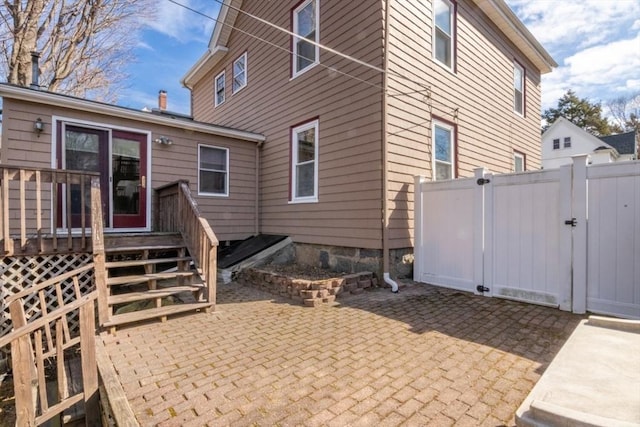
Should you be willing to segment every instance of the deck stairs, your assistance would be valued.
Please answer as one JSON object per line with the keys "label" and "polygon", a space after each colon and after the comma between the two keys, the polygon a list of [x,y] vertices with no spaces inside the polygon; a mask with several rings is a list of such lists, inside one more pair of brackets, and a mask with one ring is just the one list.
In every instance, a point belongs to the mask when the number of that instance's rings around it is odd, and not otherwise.
{"label": "deck stairs", "polygon": [[113,332],[117,326],[149,319],[160,319],[165,322],[167,317],[174,314],[191,311],[208,310],[214,305],[205,299],[206,286],[200,271],[195,266],[181,233],[163,232],[165,233],[130,233],[119,235],[105,235],[106,274],[107,296],[109,315],[108,321],[102,324]]}

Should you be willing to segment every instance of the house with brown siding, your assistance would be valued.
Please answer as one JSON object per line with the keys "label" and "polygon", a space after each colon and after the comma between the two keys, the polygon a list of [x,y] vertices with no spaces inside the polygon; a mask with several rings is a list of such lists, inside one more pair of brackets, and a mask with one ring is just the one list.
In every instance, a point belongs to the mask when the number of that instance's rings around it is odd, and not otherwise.
{"label": "house with brown siding", "polygon": [[[154,206],[154,191],[179,180],[186,180],[202,214],[209,221],[220,241],[243,239],[257,232],[258,212],[256,185],[258,147],[264,140],[263,135],[195,121],[188,117],[171,113],[159,108],[152,112],[140,111],[28,88],[0,83],[0,95],[3,99],[3,127],[0,161],[3,165],[33,169],[60,169],[98,172],[100,177],[105,232],[147,232],[155,229]],[[46,201],[51,200],[51,188],[42,188],[45,195],[42,213],[46,233],[56,227],[66,227],[62,222],[70,218],[62,212],[68,207],[62,203],[48,210]],[[75,219],[80,188],[70,188],[71,222]],[[20,201],[9,202],[10,218],[20,218]],[[27,222],[35,222],[35,204],[28,202]],[[160,107],[166,104],[164,92],[159,95]],[[53,225],[54,210],[58,213],[58,223]],[[20,233],[18,228],[9,230],[13,234]],[[27,223],[27,229],[35,228],[34,224]],[[17,227],[19,223],[14,221],[11,227]]]}
{"label": "house with brown siding", "polygon": [[259,229],[261,233],[289,235],[295,243],[297,261],[350,271],[374,269],[401,274],[403,264],[410,264],[413,244],[413,176],[423,174],[435,180],[472,176],[474,168],[486,167],[495,172],[510,172],[540,168],[540,76],[557,65],[502,0],[370,0],[355,2],[319,0],[259,1],[225,0],[207,50],[185,76],[182,83],[191,90],[193,119],[263,134],[266,140],[259,150]]}

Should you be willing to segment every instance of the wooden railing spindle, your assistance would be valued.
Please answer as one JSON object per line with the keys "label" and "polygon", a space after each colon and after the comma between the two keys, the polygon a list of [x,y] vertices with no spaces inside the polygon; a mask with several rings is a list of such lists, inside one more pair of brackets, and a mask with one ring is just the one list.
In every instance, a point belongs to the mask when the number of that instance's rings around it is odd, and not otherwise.
{"label": "wooden railing spindle", "polygon": [[72,214],[71,191],[71,178],[69,173],[67,172],[65,176],[66,184],[65,183],[66,209],[66,217],[67,239],[67,247],[69,250],[73,249],[72,227]]}
{"label": "wooden railing spindle", "polygon": [[52,175],[52,180],[52,207],[53,205],[52,214],[53,223],[52,230],[52,242],[53,250],[56,251],[57,249],[57,238],[58,216],[58,185],[57,172],[53,170]]}
{"label": "wooden railing spindle", "polygon": [[37,330],[34,334],[35,347],[36,357],[36,367],[37,371],[38,385],[40,401],[40,405],[43,412],[47,411],[49,407],[46,386],[46,382],[44,366],[44,361],[42,341],[42,330]]}
{"label": "wooden railing spindle", "polygon": [[23,249],[26,244],[26,193],[25,189],[26,181],[26,177],[25,170],[21,169],[19,174],[20,178],[19,180],[20,202],[20,247]]}
{"label": "wooden railing spindle", "polygon": [[3,208],[2,215],[3,229],[4,251],[8,253],[11,249],[10,225],[9,222],[9,173],[8,169],[3,169],[2,192],[2,202]]}
{"label": "wooden railing spindle", "polygon": [[38,252],[42,252],[44,248],[43,249],[42,226],[42,202],[41,179],[41,173],[39,170],[35,172],[36,188],[36,218],[37,240]]}
{"label": "wooden railing spindle", "polygon": [[80,176],[81,208],[81,248],[84,249],[86,248],[86,207],[85,174]]}

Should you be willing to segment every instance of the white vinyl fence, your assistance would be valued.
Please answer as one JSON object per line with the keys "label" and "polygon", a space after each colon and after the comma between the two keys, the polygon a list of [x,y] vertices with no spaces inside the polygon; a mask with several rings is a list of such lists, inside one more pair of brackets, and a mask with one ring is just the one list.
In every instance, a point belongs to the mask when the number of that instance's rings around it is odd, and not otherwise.
{"label": "white vinyl fence", "polygon": [[640,161],[586,166],[586,156],[575,157],[574,164],[553,170],[534,171],[517,174],[494,175],[483,169],[477,169],[474,178],[435,182],[416,177],[414,280],[490,296],[506,298],[550,306],[578,313],[591,312],[640,319]]}

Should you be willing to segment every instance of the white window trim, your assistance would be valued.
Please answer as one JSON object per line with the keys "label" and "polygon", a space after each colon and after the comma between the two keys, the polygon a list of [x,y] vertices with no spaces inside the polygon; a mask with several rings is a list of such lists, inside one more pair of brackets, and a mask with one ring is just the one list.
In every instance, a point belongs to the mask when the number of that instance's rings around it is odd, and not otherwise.
{"label": "white window trim", "polygon": [[[514,172],[522,172],[526,171],[526,158],[524,154],[516,151],[514,151],[513,154],[513,162]],[[516,158],[517,158],[521,159],[522,163],[522,171],[517,171],[515,166],[516,164]]]}
{"label": "white window trim", "polygon": [[[318,196],[318,172],[319,134],[319,120],[314,120],[293,128],[291,132],[291,163],[290,167],[291,173],[291,199],[289,203],[293,204],[298,203],[316,203],[319,201]],[[296,197],[297,173],[296,167],[298,164],[298,145],[297,136],[299,132],[310,129],[311,128],[315,128],[314,136],[315,140],[314,149],[314,193],[312,196],[300,197]]]}
{"label": "white window trim", "polygon": [[[236,94],[248,85],[248,69],[247,52],[245,52],[233,62],[232,67],[232,94]],[[244,60],[244,84],[240,86],[240,87],[236,89],[234,87],[235,77],[235,64],[242,59]]]}
{"label": "white window trim", "polygon": [[[229,197],[230,174],[229,153],[229,148],[225,147],[214,146],[205,144],[198,144],[197,172],[198,180],[198,196],[221,197]],[[222,150],[226,152],[226,168],[225,193],[217,193],[205,192],[201,191],[200,182],[200,175],[201,167],[200,158],[201,148],[208,148]],[[220,172],[222,171],[205,169],[205,170],[215,172]]]}
{"label": "white window trim", "polygon": [[[523,117],[525,116],[526,107],[525,102],[526,101],[525,96],[525,86],[526,82],[525,73],[525,68],[517,62],[513,61],[514,69],[514,74],[516,69],[520,70],[521,81],[522,91],[521,89],[522,107],[522,111],[520,112],[516,110],[515,95],[513,102],[513,110],[516,115]],[[516,90],[515,83],[514,79],[513,86],[513,90],[514,96]]]}
{"label": "white window trim", "polygon": [[448,66],[436,58],[436,21],[435,0],[432,2],[432,23],[433,21],[432,30],[432,60],[444,69],[455,75],[456,54],[455,49],[455,37],[456,29],[455,25],[456,13],[455,5],[449,0],[441,0],[449,5],[450,11],[450,18],[451,38],[450,42],[451,54],[451,67]]}
{"label": "white window trim", "polygon": [[[293,36],[292,51],[293,51],[292,58],[292,75],[291,80],[303,74],[313,68],[320,63],[320,50],[318,46],[314,44],[315,50],[315,61],[304,69],[299,71],[296,69],[297,49],[297,45],[296,41],[302,37]],[[297,34],[298,18],[298,11],[305,7],[314,0],[306,0],[293,10],[293,25],[292,32]],[[320,37],[320,10],[319,6],[320,0],[315,0],[316,29],[315,30],[316,34],[314,42],[319,43]]]}
{"label": "white window trim", "polygon": [[[217,75],[214,79],[214,107],[217,107],[225,102],[226,98],[226,77],[224,69],[222,72]],[[218,102],[218,88],[217,84],[218,80],[220,77],[224,77],[224,82],[222,96],[222,101]]]}
{"label": "white window trim", "polygon": [[451,179],[455,179],[456,163],[456,146],[455,142],[456,134],[455,135],[456,130],[454,126],[445,122],[440,121],[436,119],[433,119],[432,132],[432,181],[437,181],[436,176],[436,162],[445,163],[436,159],[436,148],[435,131],[436,127],[444,128],[450,132],[451,158]]}

